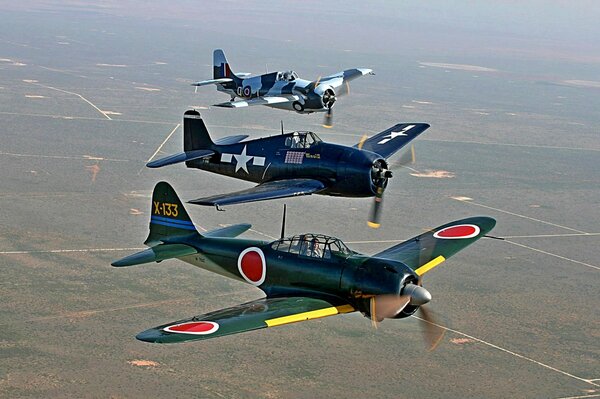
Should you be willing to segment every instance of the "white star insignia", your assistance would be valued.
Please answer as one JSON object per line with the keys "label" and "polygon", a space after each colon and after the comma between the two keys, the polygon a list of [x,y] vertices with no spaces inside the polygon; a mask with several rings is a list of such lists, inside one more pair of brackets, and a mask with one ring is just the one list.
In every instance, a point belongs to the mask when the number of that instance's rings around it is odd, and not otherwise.
{"label": "white star insignia", "polygon": [[387,135],[380,141],[376,144],[384,144],[392,140],[397,137],[404,136],[409,136],[405,133],[414,127],[416,126],[414,125],[410,125],[405,127],[400,131],[399,132],[393,131],[391,132]]}
{"label": "white star insignia", "polygon": [[236,174],[239,169],[243,169],[248,175],[249,172],[247,168],[247,163],[251,160],[252,160],[253,156],[250,156],[246,155],[246,146],[245,146],[240,154],[233,154],[233,156],[236,160],[236,166],[235,170]]}

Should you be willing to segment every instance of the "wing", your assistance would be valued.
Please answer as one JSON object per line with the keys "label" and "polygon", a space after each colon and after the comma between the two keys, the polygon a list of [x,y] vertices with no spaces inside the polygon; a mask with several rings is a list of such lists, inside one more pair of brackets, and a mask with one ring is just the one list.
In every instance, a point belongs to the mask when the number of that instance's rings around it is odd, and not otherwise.
{"label": "wing", "polygon": [[283,180],[272,181],[260,184],[252,188],[236,192],[201,198],[189,201],[189,203],[203,205],[226,205],[257,201],[273,199],[312,194],[325,189],[325,185],[320,181],[311,179],[287,179]]}
{"label": "wing", "polygon": [[308,90],[313,89],[317,86],[322,84],[326,84],[334,88],[334,90],[355,79],[363,76],[369,74],[374,74],[372,69],[362,68],[354,68],[339,72],[335,74],[320,78],[317,80],[310,83],[307,87]]}
{"label": "wing", "polygon": [[284,95],[280,96],[262,96],[247,100],[242,100],[227,102],[216,104],[213,106],[228,108],[238,108],[259,105],[270,105],[274,104],[291,103],[300,100],[300,97],[296,95]]}
{"label": "wing", "polygon": [[234,81],[230,78],[218,78],[220,79],[216,79],[201,81],[190,84],[193,86],[198,86],[196,87],[203,86],[213,84],[219,84],[231,82]]}
{"label": "wing", "polygon": [[366,140],[360,142],[354,146],[360,149],[367,150],[379,154],[385,158],[387,158],[402,148],[419,135],[430,127],[430,125],[423,123],[400,123]]}
{"label": "wing", "polygon": [[146,166],[150,168],[157,168],[178,163],[204,158],[212,156],[216,152],[209,150],[194,150],[192,151],[183,152],[175,154],[153,161],[147,163]]}
{"label": "wing", "polygon": [[389,259],[402,262],[414,270],[418,275],[422,275],[486,234],[495,226],[496,222],[493,218],[485,217],[471,217],[446,224],[378,253],[373,257]]}
{"label": "wing", "polygon": [[136,338],[142,341],[157,343],[176,343],[197,340],[202,340],[259,329],[329,316],[355,311],[351,305],[304,297],[291,297],[287,298],[265,298],[183,320],[167,324],[141,332]]}

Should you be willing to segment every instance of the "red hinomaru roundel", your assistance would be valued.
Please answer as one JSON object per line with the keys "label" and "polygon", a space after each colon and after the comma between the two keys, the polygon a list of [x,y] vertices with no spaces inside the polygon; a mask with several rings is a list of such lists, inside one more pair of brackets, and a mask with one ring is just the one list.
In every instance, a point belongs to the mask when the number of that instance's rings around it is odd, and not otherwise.
{"label": "red hinomaru roundel", "polygon": [[215,332],[219,329],[219,324],[215,322],[209,321],[199,321],[195,322],[189,322],[168,326],[162,330],[173,333],[178,333],[198,335],[204,335],[211,334]]}
{"label": "red hinomaru roundel", "polygon": [[260,248],[254,247],[250,247],[241,252],[238,258],[238,269],[242,277],[251,284],[258,286],[264,282],[266,277],[266,262],[264,254]]}
{"label": "red hinomaru roundel", "polygon": [[438,231],[433,234],[433,237],[440,239],[464,239],[476,237],[480,232],[479,226],[470,224],[463,224],[459,225],[455,225],[447,227]]}

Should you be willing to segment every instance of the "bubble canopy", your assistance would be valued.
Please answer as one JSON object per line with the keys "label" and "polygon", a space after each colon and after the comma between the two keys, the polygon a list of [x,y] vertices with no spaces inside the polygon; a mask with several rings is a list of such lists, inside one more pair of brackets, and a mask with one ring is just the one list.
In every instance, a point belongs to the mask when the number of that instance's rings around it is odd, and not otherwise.
{"label": "bubble canopy", "polygon": [[329,259],[333,256],[340,257],[348,257],[354,253],[339,239],[321,234],[308,233],[285,238],[272,242],[270,245],[272,249],[280,252],[284,252],[301,256],[317,258]]}

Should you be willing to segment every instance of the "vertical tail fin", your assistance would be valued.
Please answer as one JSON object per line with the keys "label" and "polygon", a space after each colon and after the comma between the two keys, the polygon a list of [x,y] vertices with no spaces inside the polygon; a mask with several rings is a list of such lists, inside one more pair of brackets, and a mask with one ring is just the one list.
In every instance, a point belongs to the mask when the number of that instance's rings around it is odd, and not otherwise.
{"label": "vertical tail fin", "polygon": [[189,110],[184,113],[184,151],[187,152],[202,149],[211,149],[214,145],[214,144],[202,119],[200,113],[194,110]]}
{"label": "vertical tail fin", "polygon": [[232,71],[226,58],[223,51],[220,49],[216,49],[213,53],[213,79],[228,78],[232,78],[236,75]]}
{"label": "vertical tail fin", "polygon": [[183,205],[172,187],[166,182],[159,182],[154,188],[151,207],[150,232],[145,244],[151,246],[172,237],[188,236],[192,234],[199,234],[196,229]]}

